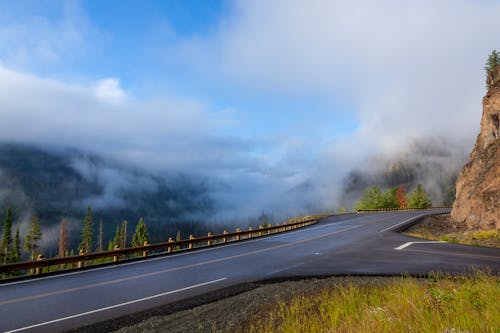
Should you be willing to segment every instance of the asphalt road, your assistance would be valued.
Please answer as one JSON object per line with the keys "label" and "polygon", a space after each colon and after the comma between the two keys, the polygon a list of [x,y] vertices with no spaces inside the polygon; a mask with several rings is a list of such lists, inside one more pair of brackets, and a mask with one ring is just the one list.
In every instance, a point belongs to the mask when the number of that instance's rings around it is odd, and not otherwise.
{"label": "asphalt road", "polygon": [[21,281],[0,285],[0,332],[59,332],[142,311],[162,305],[180,301],[234,285],[259,280],[342,274],[372,274],[377,275],[409,273],[413,274],[428,273],[432,271],[453,272],[462,272],[477,268],[487,268],[496,273],[500,273],[500,249],[467,246],[426,241],[402,235],[397,232],[398,228],[425,214],[421,212],[396,212],[388,213],[336,216],[324,219],[316,225],[282,234],[185,253],[154,258],[146,260],[47,277],[35,280]]}

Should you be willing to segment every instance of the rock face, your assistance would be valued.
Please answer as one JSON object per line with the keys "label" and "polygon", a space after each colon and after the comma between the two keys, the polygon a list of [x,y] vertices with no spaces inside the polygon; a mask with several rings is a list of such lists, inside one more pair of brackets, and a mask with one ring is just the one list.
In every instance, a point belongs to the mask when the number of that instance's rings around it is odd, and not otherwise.
{"label": "rock face", "polygon": [[452,219],[458,224],[465,224],[468,229],[500,229],[500,111],[500,66],[497,66],[488,77],[487,81],[488,89],[487,93],[483,99],[483,111],[481,123],[481,130],[468,162],[464,167],[459,176],[456,183],[456,197],[451,214]]}

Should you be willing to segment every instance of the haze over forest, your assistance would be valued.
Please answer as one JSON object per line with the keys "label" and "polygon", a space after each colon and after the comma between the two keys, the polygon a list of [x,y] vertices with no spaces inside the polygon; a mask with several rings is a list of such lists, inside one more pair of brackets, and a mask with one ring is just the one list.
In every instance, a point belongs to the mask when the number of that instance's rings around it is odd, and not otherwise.
{"label": "haze over forest", "polygon": [[496,1],[421,1],[410,3],[395,1],[216,1],[190,2],[42,1],[0,1],[0,208],[15,207],[16,223],[24,223],[36,212],[47,227],[46,240],[57,233],[57,224],[64,216],[79,229],[87,204],[113,229],[116,222],[129,218],[134,224],[140,216],[163,231],[163,224],[205,222],[235,225],[266,213],[278,219],[304,213],[350,208],[366,187],[375,184],[385,188],[403,185],[408,189],[421,182],[436,204],[450,204],[456,174],[464,163],[479,130],[482,97],[485,93],[483,67],[487,56],[500,42],[496,24],[500,15],[500,4]]}

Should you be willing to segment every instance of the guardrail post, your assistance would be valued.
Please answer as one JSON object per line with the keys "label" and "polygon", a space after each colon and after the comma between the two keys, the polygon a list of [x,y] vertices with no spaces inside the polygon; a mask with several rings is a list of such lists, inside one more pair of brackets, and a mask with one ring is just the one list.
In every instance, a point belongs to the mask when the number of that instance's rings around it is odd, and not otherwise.
{"label": "guardrail post", "polygon": [[[77,268],[82,268],[84,265],[84,261],[82,260],[80,261],[78,261]],[[80,257],[81,256],[85,255],[85,252],[82,248],[79,252]]]}
{"label": "guardrail post", "polygon": [[[258,235],[259,237],[262,236],[262,231],[259,230]],[[260,226],[259,225],[259,229],[262,229],[264,227]]]}
{"label": "guardrail post", "polygon": [[[172,251],[172,246],[168,246],[167,251],[167,253],[171,253]],[[172,237],[169,237],[168,239],[168,243],[173,243],[174,241]]]}
{"label": "guardrail post", "polygon": [[[224,237],[223,239],[223,243],[226,243],[227,241],[227,237]],[[223,232],[224,235],[228,234],[228,232],[229,231],[225,230]]]}
{"label": "guardrail post", "polygon": [[[147,257],[148,253],[147,249],[146,251],[145,249],[143,252],[143,257]],[[145,241],[143,245],[145,246],[149,245],[148,241]]]}
{"label": "guardrail post", "polygon": [[[236,235],[236,240],[240,241],[239,240],[241,239],[241,235],[239,234]],[[240,228],[237,228],[236,231],[236,233],[240,233],[241,232]]]}
{"label": "guardrail post", "polygon": [[[251,232],[248,234],[248,238],[252,238],[252,232]],[[248,230],[250,231],[254,230],[251,228],[253,227],[249,227]]]}
{"label": "guardrail post", "polygon": [[[118,262],[119,258],[119,256],[118,255],[114,255],[113,258],[113,262]],[[118,245],[114,245],[113,251],[114,249],[114,251],[119,250],[119,246]]]}
{"label": "guardrail post", "polygon": [[[190,242],[188,246],[189,249],[193,249],[193,242]],[[192,235],[190,235],[189,240],[193,240],[196,238]]]}
{"label": "guardrail post", "polygon": [[[36,276],[37,275],[41,274],[41,267],[36,267],[35,272]],[[43,256],[42,254],[38,254],[37,259],[35,260],[39,261],[43,260]]]}
{"label": "guardrail post", "polygon": [[[207,245],[210,246],[212,245],[212,240],[209,239],[207,242]],[[210,231],[207,236],[210,237],[214,236],[213,235]]]}
{"label": "guardrail post", "polygon": [[[268,230],[267,233],[267,234],[271,234],[272,232],[272,230]],[[274,225],[271,224],[269,224],[268,227],[270,228]]]}

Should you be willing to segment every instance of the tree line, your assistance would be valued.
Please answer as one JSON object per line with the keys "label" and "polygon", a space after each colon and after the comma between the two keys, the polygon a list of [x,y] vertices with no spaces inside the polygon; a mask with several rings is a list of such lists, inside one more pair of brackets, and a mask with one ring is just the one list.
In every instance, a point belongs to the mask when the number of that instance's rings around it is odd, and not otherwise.
{"label": "tree line", "polygon": [[405,192],[403,185],[383,191],[379,187],[374,185],[366,189],[361,197],[354,207],[357,210],[386,209],[387,208],[398,208],[402,209],[407,208],[428,208],[432,206],[432,202],[428,194],[423,188],[422,184],[418,184],[414,190],[408,195]]}
{"label": "tree line", "polygon": [[[8,207],[4,219],[0,258],[2,264],[12,263],[21,261],[23,257],[22,248],[28,260],[35,260],[41,255],[43,255],[40,244],[43,235],[39,220],[37,216],[32,216],[28,230],[22,242],[18,225],[16,228],[14,236],[12,236],[12,230],[13,218],[12,209]],[[81,232],[80,242],[77,250],[84,253],[99,252],[104,250],[103,241],[103,221],[100,220],[96,235],[94,226],[91,207],[88,205]],[[58,256],[62,257],[75,254],[73,249],[70,249],[67,221],[62,220],[60,224],[58,246]],[[107,249],[110,250],[127,247],[127,221],[123,221],[122,223],[117,225],[114,237],[108,243]],[[149,238],[147,227],[144,221],[141,217],[132,236],[130,245],[133,247],[141,246],[148,242]]]}

